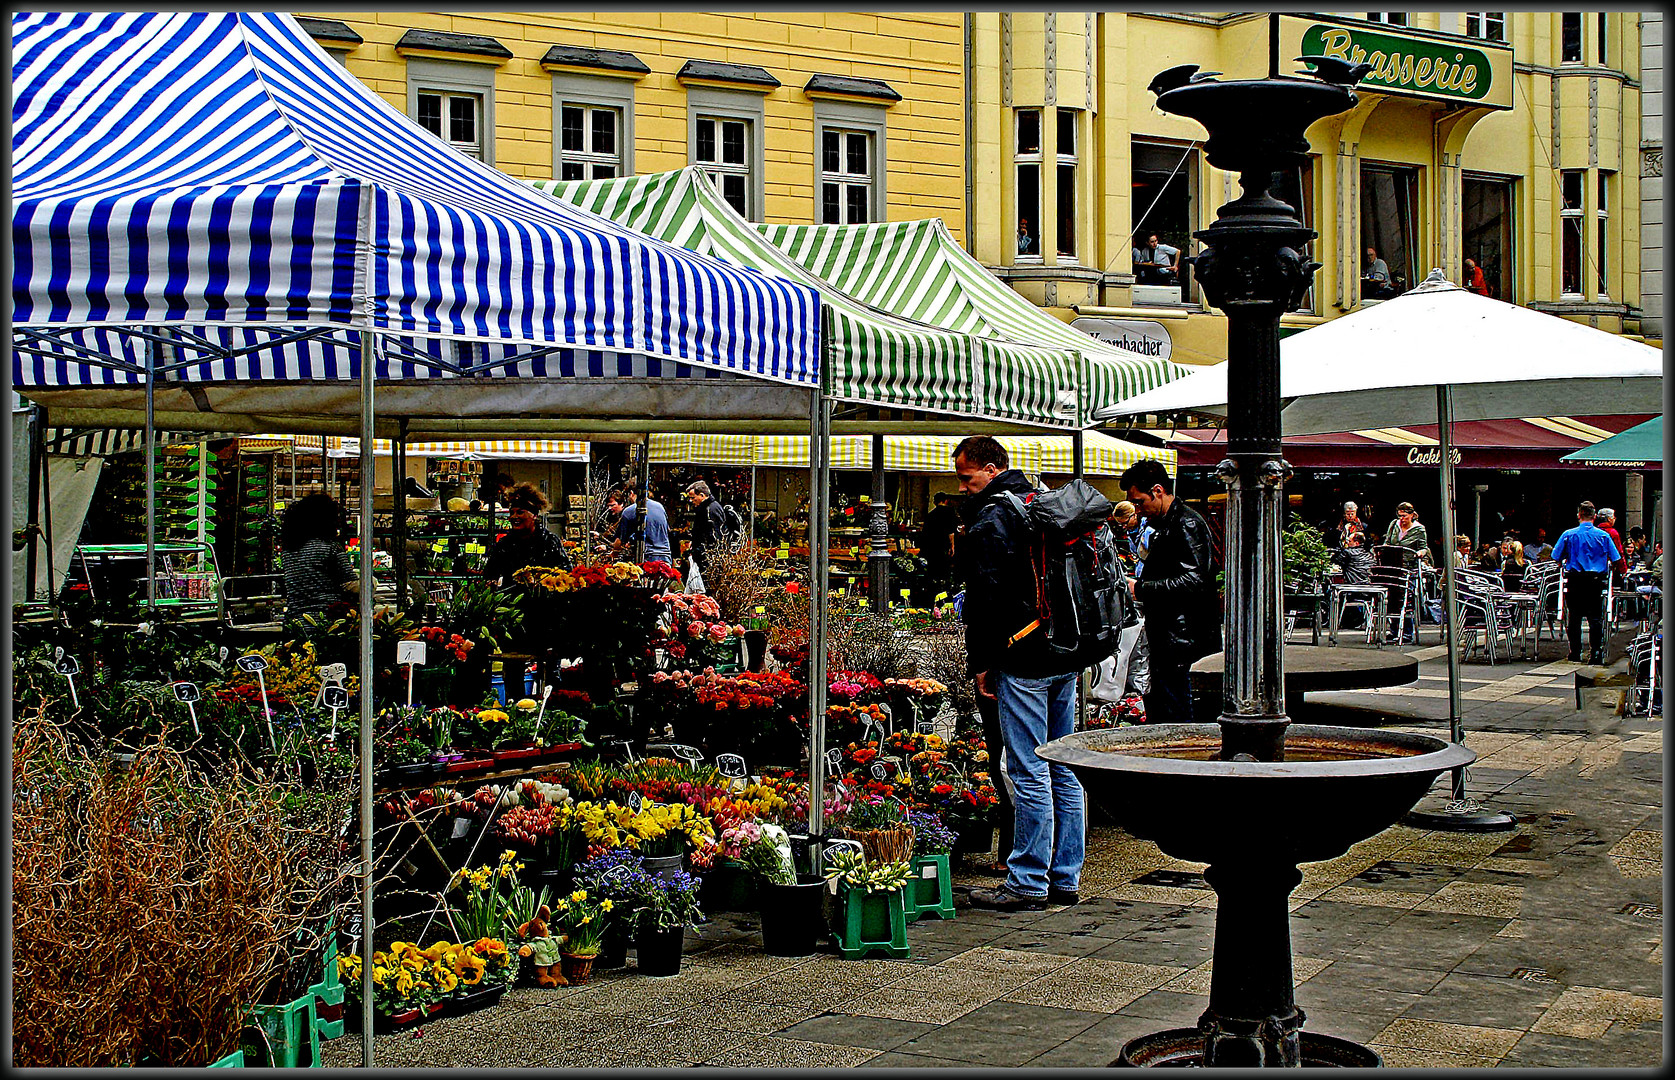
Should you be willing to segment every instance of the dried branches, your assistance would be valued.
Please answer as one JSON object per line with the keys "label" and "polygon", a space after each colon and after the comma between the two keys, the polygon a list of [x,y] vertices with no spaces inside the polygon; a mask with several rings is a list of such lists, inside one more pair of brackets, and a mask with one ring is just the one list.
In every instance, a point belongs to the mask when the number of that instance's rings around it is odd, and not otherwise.
{"label": "dried branches", "polygon": [[345,879],[341,832],[352,791],[320,796],[227,768],[211,772],[159,742],[143,747],[129,768],[116,767],[71,741],[46,717],[49,701],[31,716],[20,716],[14,727],[14,1061],[23,1066],[110,1066],[150,1059],[169,1065],[205,1065],[237,1047],[244,1010],[270,981],[284,976],[289,944],[301,929],[322,919]]}

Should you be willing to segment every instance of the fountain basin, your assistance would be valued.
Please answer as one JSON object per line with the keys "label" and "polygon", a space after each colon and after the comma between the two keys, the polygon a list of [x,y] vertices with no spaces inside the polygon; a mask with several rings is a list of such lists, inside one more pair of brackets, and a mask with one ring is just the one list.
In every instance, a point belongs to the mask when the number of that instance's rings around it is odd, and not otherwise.
{"label": "fountain basin", "polygon": [[1285,761],[1220,761],[1220,724],[1160,724],[1077,732],[1037,748],[1038,757],[1070,766],[1089,795],[1131,835],[1152,841],[1173,858],[1206,863],[1242,862],[1254,857],[1294,864],[1331,859],[1391,825],[1426,794],[1439,774],[1474,761],[1473,750],[1430,736],[1335,726],[1292,724],[1285,730]]}

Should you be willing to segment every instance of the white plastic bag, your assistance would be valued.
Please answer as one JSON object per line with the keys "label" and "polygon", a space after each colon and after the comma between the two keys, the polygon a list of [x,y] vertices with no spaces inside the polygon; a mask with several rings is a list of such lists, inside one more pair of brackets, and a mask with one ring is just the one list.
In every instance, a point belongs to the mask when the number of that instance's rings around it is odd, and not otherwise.
{"label": "white plastic bag", "polygon": [[701,572],[695,560],[689,556],[689,571],[684,590],[688,593],[702,593],[706,590]]}
{"label": "white plastic bag", "polygon": [[[1126,683],[1130,692],[1142,695],[1150,694],[1151,680],[1149,660],[1149,650],[1145,633],[1145,621],[1142,617],[1134,627],[1126,629],[1123,634],[1123,641],[1129,650],[1127,660]],[[1127,646],[1128,635],[1131,630],[1135,635],[1132,646]]]}

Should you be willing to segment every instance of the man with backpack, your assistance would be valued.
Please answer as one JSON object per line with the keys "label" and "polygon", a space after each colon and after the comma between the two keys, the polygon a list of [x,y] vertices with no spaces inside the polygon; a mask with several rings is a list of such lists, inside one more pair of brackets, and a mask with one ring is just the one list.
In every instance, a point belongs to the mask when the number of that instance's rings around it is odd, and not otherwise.
{"label": "man with backpack", "polygon": [[[961,508],[964,530],[957,551],[966,587],[963,608],[969,664],[980,698],[995,698],[1016,814],[1005,880],[997,890],[975,889],[970,895],[973,906],[1009,911],[1043,909],[1049,904],[1076,904],[1085,847],[1085,811],[1082,787],[1068,767],[1039,759],[1034,749],[1073,732],[1078,673],[1114,651],[1123,614],[1122,573],[1108,524],[1111,504],[1084,482],[1074,481],[1053,492],[1037,492],[1021,472],[1010,468],[1007,451],[991,436],[972,436],[955,449],[954,463],[962,494],[968,496]],[[991,767],[999,752],[991,746]]]}
{"label": "man with backpack", "polygon": [[693,566],[689,578],[688,591],[703,591],[703,574],[707,569],[713,556],[728,546],[730,530],[727,508],[712,497],[708,483],[699,479],[686,487],[685,493],[694,511],[694,515],[689,552]]}
{"label": "man with backpack", "polygon": [[1129,579],[1128,591],[1144,610],[1152,691],[1144,696],[1148,723],[1212,721],[1214,716],[1195,717],[1188,672],[1194,661],[1221,650],[1221,607],[1211,563],[1210,529],[1204,518],[1173,494],[1174,482],[1161,462],[1147,458],[1126,469],[1118,482],[1155,532],[1149,543],[1143,578]]}

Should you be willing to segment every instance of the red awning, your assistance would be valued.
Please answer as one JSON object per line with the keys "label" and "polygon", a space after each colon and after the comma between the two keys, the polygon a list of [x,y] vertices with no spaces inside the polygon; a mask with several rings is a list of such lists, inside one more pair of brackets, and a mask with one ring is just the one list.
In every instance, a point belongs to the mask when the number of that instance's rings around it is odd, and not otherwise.
{"label": "red awning", "polygon": [[[1559,460],[1563,455],[1650,419],[1649,413],[1626,416],[1568,416],[1455,422],[1452,429],[1458,468],[1567,469]],[[1437,425],[1428,425],[1285,438],[1283,455],[1294,467],[1335,469],[1433,467],[1440,463]],[[1177,454],[1180,468],[1213,467],[1226,455],[1226,431],[1218,428],[1155,430]]]}

